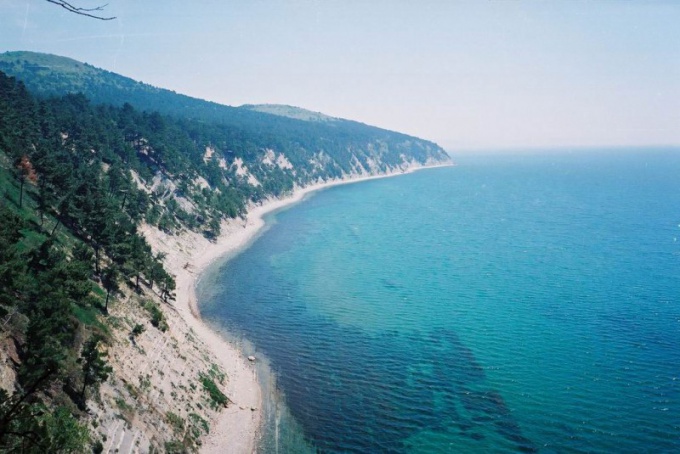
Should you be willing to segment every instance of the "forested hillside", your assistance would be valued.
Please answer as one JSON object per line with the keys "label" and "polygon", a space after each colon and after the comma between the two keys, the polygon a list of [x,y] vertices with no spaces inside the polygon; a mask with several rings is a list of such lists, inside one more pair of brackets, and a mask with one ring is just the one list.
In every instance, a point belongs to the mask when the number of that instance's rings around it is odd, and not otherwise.
{"label": "forested hillside", "polygon": [[[284,195],[295,187],[332,179],[405,170],[411,167],[449,161],[447,155],[435,144],[404,135],[292,108],[260,108],[274,113],[222,106],[157,89],[71,60],[38,54],[12,53],[2,55],[1,67],[14,72],[27,84],[0,71],[0,354],[0,451],[38,452],[79,451],[103,446],[86,425],[88,401],[97,397],[99,386],[113,374],[106,357],[115,325],[108,316],[110,304],[120,295],[147,295],[159,301],[172,301],[175,281],[163,266],[163,256],[155,256],[137,228],[144,223],[174,235],[190,229],[211,239],[219,235],[222,220],[244,215],[249,204]],[[164,329],[163,311],[145,299],[142,311],[156,329]],[[173,444],[180,451],[193,449],[200,430]],[[210,378],[200,378],[213,397],[219,392]],[[132,345],[145,326],[136,324],[129,334]],[[131,396],[139,389],[125,384]],[[114,329],[122,329],[118,319]]]}
{"label": "forested hillside", "polygon": [[236,108],[194,98],[151,86],[68,58],[29,52],[8,52],[0,55],[0,70],[22,80],[30,91],[42,97],[72,93],[84,93],[93,103],[120,106],[128,103],[142,111],[157,111],[177,118],[200,120],[209,130],[209,136],[215,134],[214,127],[218,127],[219,131],[212,142],[218,153],[234,153],[249,160],[269,149],[284,155],[298,172],[291,179],[302,185],[317,178],[337,177],[355,171],[382,172],[411,161],[420,163],[445,161],[450,160],[444,151],[432,142],[352,121],[334,118],[330,121],[308,121],[314,119],[331,117],[285,106],[245,106]]}
{"label": "forested hillside", "polygon": [[[247,203],[281,195],[298,186],[354,175],[383,173],[408,167],[449,161],[449,157],[441,148],[430,142],[358,123],[329,117],[286,106],[246,106],[239,108],[218,105],[149,86],[115,74],[63,57],[25,52],[11,52],[0,55],[0,69],[8,70],[24,81],[29,89],[50,108],[68,116],[75,129],[62,131],[70,141],[90,141],[107,164],[121,163],[113,171],[130,170],[138,188],[154,199],[153,209],[145,214],[147,221],[164,229],[175,229],[181,225],[213,235],[218,234],[219,218],[242,214]],[[136,197],[134,205],[144,213],[144,196],[129,182],[125,189]],[[300,116],[317,119],[323,118],[328,121],[304,121]]]}
{"label": "forested hillside", "polygon": [[132,184],[125,162],[122,136],[118,138],[109,125],[112,117],[102,116],[80,95],[37,102],[20,83],[0,72],[0,269],[0,339],[13,364],[10,376],[5,375],[0,390],[0,450],[27,452],[77,451],[89,441],[88,431],[77,419],[86,410],[86,400],[96,394],[98,385],[110,375],[105,349],[109,328],[98,316],[107,314],[109,304],[124,284],[141,292],[141,285],[169,299],[175,284],[135,226],[148,214],[152,199]]}

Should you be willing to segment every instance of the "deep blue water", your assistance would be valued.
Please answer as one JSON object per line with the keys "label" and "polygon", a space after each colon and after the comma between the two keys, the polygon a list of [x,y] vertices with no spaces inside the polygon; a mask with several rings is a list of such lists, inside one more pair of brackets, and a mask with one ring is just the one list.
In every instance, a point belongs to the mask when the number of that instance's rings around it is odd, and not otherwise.
{"label": "deep blue water", "polygon": [[301,452],[303,438],[323,452],[467,452],[471,451],[612,452],[679,452],[680,444],[680,150],[608,150],[521,155],[459,157],[456,166],[328,189],[270,219],[271,227],[251,247],[203,280],[200,290],[202,314],[211,322],[251,341],[259,355],[268,358],[287,409],[295,420],[269,424],[262,451]]}

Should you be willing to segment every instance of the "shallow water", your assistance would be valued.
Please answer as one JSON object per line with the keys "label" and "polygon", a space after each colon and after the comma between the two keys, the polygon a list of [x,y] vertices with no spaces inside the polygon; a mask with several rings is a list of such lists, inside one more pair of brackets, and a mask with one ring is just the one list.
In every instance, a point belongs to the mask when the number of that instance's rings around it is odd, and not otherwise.
{"label": "shallow water", "polygon": [[201,312],[208,321],[248,340],[268,359],[283,400],[271,400],[263,451],[297,452],[310,443],[324,452],[446,452],[483,451],[602,452],[679,451],[680,442],[680,152],[657,150],[551,153],[544,155],[460,157],[457,167],[426,170],[405,176],[331,188],[270,219],[271,227],[249,248],[200,284]]}

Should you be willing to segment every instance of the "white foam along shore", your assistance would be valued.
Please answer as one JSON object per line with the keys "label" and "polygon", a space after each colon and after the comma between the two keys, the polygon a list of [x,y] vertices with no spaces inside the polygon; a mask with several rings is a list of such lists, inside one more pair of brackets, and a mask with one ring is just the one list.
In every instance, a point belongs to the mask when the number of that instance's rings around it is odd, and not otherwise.
{"label": "white foam along shore", "polygon": [[413,166],[390,173],[366,176],[362,175],[315,184],[302,188],[296,188],[290,196],[280,199],[271,199],[260,205],[249,206],[247,217],[223,222],[221,233],[214,243],[194,232],[186,232],[178,236],[170,235],[145,225],[141,230],[154,250],[166,253],[165,265],[169,273],[176,277],[176,300],[174,305],[187,324],[208,347],[228,376],[227,394],[233,404],[221,413],[217,421],[212,422],[209,435],[201,448],[201,452],[212,453],[251,453],[255,451],[259,426],[261,422],[262,394],[254,366],[249,364],[239,346],[230,343],[210,328],[201,320],[196,297],[196,287],[200,274],[219,258],[232,256],[247,246],[265,224],[264,218],[267,214],[299,202],[309,193],[332,186],[400,175],[422,169],[452,165],[448,163],[426,166]]}

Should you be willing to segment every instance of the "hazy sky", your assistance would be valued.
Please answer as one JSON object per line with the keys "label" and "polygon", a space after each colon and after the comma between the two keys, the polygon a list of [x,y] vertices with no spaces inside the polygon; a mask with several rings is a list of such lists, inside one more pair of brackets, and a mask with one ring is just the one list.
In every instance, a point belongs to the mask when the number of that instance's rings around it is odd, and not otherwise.
{"label": "hazy sky", "polygon": [[[116,20],[103,22],[76,16],[42,0],[0,0],[0,50],[31,50],[68,56],[163,88],[227,104],[262,103],[290,104],[435,140],[452,152],[458,149],[561,146],[680,145],[680,1],[511,1],[318,0],[270,1],[259,0],[177,1],[108,0],[107,14],[117,16]],[[79,5],[100,4],[92,0],[72,0]]]}

